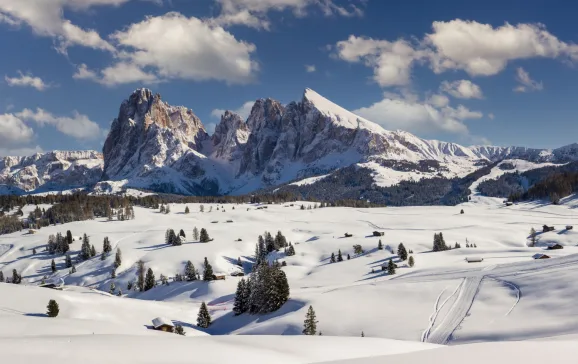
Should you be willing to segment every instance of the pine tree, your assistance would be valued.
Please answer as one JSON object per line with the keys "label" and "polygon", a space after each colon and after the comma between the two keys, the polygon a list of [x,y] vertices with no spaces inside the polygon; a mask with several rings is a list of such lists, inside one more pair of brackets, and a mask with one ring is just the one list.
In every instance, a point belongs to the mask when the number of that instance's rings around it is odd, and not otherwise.
{"label": "pine tree", "polygon": [[50,300],[47,306],[47,316],[53,318],[58,316],[59,312],[59,306],[55,300]]}
{"label": "pine tree", "polygon": [[365,335],[363,331],[361,333],[361,337],[365,337]]}
{"label": "pine tree", "polygon": [[167,277],[163,274],[160,275],[160,280],[162,285],[168,286],[170,285]]}
{"label": "pine tree", "polygon": [[71,268],[72,266],[72,260],[69,254],[66,254],[65,259],[65,267],[67,268]]}
{"label": "pine tree", "polygon": [[146,271],[144,263],[141,259],[137,263],[137,273],[136,271],[137,277],[137,286],[140,292],[144,292],[145,290],[145,271]]}
{"label": "pine tree", "polygon": [[390,259],[388,265],[387,270],[389,275],[394,275],[396,273],[395,266],[395,265],[392,259]]}
{"label": "pine tree", "polygon": [[190,212],[189,208],[187,205],[184,212],[185,214],[189,214]]}
{"label": "pine tree", "polygon": [[2,271],[0,271],[0,283],[6,282],[5,281],[4,275]]}
{"label": "pine tree", "polygon": [[236,316],[246,312],[246,309],[244,305],[243,298],[243,293],[245,289],[245,280],[241,279],[238,283],[234,301],[233,311]]}
{"label": "pine tree", "polygon": [[[178,323],[175,327],[174,332],[176,334],[185,336],[185,332],[183,326],[179,324]],[[188,207],[187,208],[188,210]]]}
{"label": "pine tree", "polygon": [[342,262],[343,260],[343,258],[341,250],[339,248],[337,258],[337,262]]}
{"label": "pine tree", "polygon": [[57,269],[56,270],[56,265],[54,259],[52,259],[51,263],[51,267],[52,273],[55,273]]}
{"label": "pine tree", "polygon": [[110,294],[114,294],[116,290],[116,287],[113,281],[112,283],[111,281],[109,291]]}
{"label": "pine tree", "polygon": [[91,257],[95,257],[96,255],[96,250],[93,244],[91,247],[90,253]]}
{"label": "pine tree", "polygon": [[105,237],[103,243],[103,254],[107,254],[111,252],[112,251],[112,247],[111,245],[108,237]]}
{"label": "pine tree", "polygon": [[187,261],[184,274],[187,281],[195,281],[196,279],[196,271],[194,266],[192,262],[190,260],[188,261]]}
{"label": "pine tree", "polygon": [[119,287],[117,294],[117,296],[122,297],[123,294],[121,289]]}
{"label": "pine tree", "polygon": [[197,322],[197,326],[203,328],[207,328],[211,325],[212,321],[210,314],[206,305],[205,302],[202,302],[198,315]]}
{"label": "pine tree", "polygon": [[117,248],[116,254],[115,256],[114,267],[117,268],[121,266],[122,262],[122,253],[120,249],[121,248]]}
{"label": "pine tree", "polygon": [[312,306],[310,306],[306,315],[306,318],[304,322],[304,328],[302,332],[305,335],[315,335],[317,330],[317,325],[318,321],[316,319],[316,315],[314,310]]}
{"label": "pine tree", "polygon": [[347,260],[348,260],[352,259],[350,258],[350,254],[347,254]]}
{"label": "pine tree", "polygon": [[530,245],[531,247],[535,247],[536,243],[538,242],[536,230],[533,228],[531,228],[530,233],[530,240],[531,244]]}
{"label": "pine tree", "polygon": [[209,242],[210,240],[210,238],[206,229],[204,228],[202,228],[200,232],[200,236],[199,241],[203,243]]}
{"label": "pine tree", "polygon": [[275,241],[271,234],[270,233],[266,231],[264,234],[264,237],[265,245],[267,253],[273,252],[275,249]]}
{"label": "pine tree", "polygon": [[185,233],[183,229],[180,229],[179,236],[184,237],[182,238],[186,238],[186,237]]}
{"label": "pine tree", "polygon": [[237,264],[237,266],[242,268],[243,266],[242,262],[240,257],[238,257]]}
{"label": "pine tree", "polygon": [[193,233],[193,239],[194,241],[198,241],[199,239],[199,231],[196,226],[195,228],[194,226]]}
{"label": "pine tree", "polygon": [[33,251],[33,255],[36,255],[36,250],[34,247],[32,253]]}
{"label": "pine tree", "polygon": [[86,260],[90,259],[91,255],[91,247],[90,245],[88,236],[84,233],[83,240],[83,241],[79,255],[79,259],[82,260]]}
{"label": "pine tree", "polygon": [[214,280],[214,275],[212,267],[209,263],[207,258],[205,256],[204,260],[203,273],[203,281],[210,281]]}
{"label": "pine tree", "polygon": [[378,246],[378,250],[383,250],[383,245],[381,239],[379,239]]}
{"label": "pine tree", "polygon": [[171,244],[169,236],[170,234],[170,229],[167,229],[165,233],[165,244]]}
{"label": "pine tree", "polygon": [[75,265],[73,265],[70,271],[71,274],[73,274],[77,272],[76,267],[75,269]]}
{"label": "pine tree", "polygon": [[330,263],[335,263],[336,261],[335,255],[332,251],[330,259]]}
{"label": "pine tree", "polygon": [[145,291],[147,291],[155,287],[156,281],[153,271],[151,268],[148,268],[145,279],[144,290]]}
{"label": "pine tree", "polygon": [[403,244],[404,243],[400,243],[398,247],[397,254],[401,260],[402,261],[403,261],[407,260],[408,256],[407,250]]}
{"label": "pine tree", "polygon": [[275,238],[275,244],[276,250],[287,247],[287,241],[285,237],[279,230]]}
{"label": "pine tree", "polygon": [[113,266],[113,269],[111,271],[111,276],[110,274],[111,279],[115,279],[117,277],[116,272],[116,270]]}
{"label": "pine tree", "polygon": [[73,243],[73,239],[72,234],[70,230],[67,230],[66,235],[66,241],[68,245],[69,243],[69,245]]}
{"label": "pine tree", "polygon": [[202,214],[204,211],[204,205],[200,205],[199,209]]}
{"label": "pine tree", "polygon": [[415,264],[413,256],[410,256],[408,262],[409,267],[414,267]]}

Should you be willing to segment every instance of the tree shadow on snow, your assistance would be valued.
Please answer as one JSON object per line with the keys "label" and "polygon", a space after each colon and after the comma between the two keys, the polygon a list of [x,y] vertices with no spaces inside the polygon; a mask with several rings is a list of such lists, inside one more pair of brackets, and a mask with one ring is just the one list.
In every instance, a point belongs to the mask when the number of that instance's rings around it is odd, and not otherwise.
{"label": "tree shadow on snow", "polygon": [[24,316],[33,317],[40,317],[44,318],[48,317],[48,315],[44,313],[27,313],[25,314],[24,315]]}
{"label": "tree shadow on snow", "polygon": [[[302,301],[290,299],[282,308],[275,312],[263,315],[251,315],[246,313],[236,317],[232,311],[216,319],[208,329],[203,331],[213,335],[225,335],[230,334],[252,323],[260,323],[298,311],[305,307],[306,303]],[[288,335],[301,333],[298,328],[295,333],[294,330],[286,330],[283,334]]]}

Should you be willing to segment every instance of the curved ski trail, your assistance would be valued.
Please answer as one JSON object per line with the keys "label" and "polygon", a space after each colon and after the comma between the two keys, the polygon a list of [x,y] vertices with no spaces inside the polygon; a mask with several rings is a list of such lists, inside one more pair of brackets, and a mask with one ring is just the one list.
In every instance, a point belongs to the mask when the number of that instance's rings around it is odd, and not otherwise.
{"label": "curved ski trail", "polygon": [[452,294],[445,299],[440,306],[439,303],[441,297],[447,288],[444,288],[437,298],[434,308],[434,312],[430,316],[429,321],[429,325],[426,329],[422,334],[421,341],[423,342],[427,342],[432,329],[435,324],[437,317],[443,308],[450,299],[455,296],[455,295],[459,290],[463,284],[463,280],[456,288],[452,293]]}
{"label": "curved ski trail", "polygon": [[460,325],[467,315],[471,307],[479,289],[483,276],[477,276],[473,277],[467,277],[460,286],[458,296],[444,319],[426,339],[427,343],[442,344],[446,344],[449,340],[453,333]]}

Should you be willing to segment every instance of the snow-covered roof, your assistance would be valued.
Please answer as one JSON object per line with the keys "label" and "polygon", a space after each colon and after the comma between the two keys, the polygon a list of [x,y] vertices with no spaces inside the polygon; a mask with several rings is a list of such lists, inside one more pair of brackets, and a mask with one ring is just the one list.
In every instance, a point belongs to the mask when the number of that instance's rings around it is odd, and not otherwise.
{"label": "snow-covered roof", "polygon": [[158,317],[154,319],[153,318],[152,322],[155,329],[166,325],[167,326],[174,327],[173,321],[164,317]]}
{"label": "snow-covered roof", "polygon": [[547,255],[542,253],[538,253],[534,255],[533,254],[533,259],[539,259],[543,257],[550,257]]}
{"label": "snow-covered roof", "polygon": [[483,261],[483,258],[481,257],[466,257],[466,261],[471,262],[479,262]]}

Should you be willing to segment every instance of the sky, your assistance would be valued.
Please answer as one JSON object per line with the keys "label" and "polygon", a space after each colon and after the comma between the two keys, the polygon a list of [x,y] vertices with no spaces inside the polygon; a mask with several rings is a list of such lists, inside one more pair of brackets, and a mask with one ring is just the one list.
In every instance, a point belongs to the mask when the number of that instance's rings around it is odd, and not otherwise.
{"label": "sky", "polygon": [[211,133],[224,110],[234,110],[246,118],[255,99],[271,97],[285,103],[301,100],[305,88],[311,88],[332,101],[388,129],[409,131],[420,137],[474,145],[483,144],[554,148],[576,142],[578,109],[578,31],[574,20],[578,5],[567,1],[510,0],[476,2],[457,0],[432,1],[330,0],[0,0],[0,155],[28,155],[39,151],[89,149],[101,150],[112,120],[118,115],[119,106],[136,88],[149,87],[171,105],[183,105],[192,109]]}

